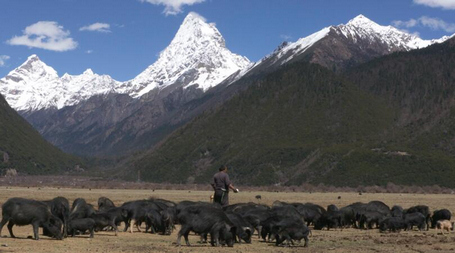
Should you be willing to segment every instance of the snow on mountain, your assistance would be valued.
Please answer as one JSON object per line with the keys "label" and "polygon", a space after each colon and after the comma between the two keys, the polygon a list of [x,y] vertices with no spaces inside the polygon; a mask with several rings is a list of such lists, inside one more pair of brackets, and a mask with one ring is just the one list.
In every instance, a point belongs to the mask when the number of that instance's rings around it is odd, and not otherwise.
{"label": "snow on mountain", "polygon": [[0,80],[0,93],[4,95],[11,106],[17,110],[36,110],[53,107],[59,109],[65,106],[73,105],[94,95],[114,92],[128,94],[132,97],[139,97],[156,88],[163,88],[174,83],[178,83],[184,87],[196,85],[204,91],[218,84],[233,73],[250,65],[250,61],[246,58],[232,53],[226,48],[224,39],[214,24],[206,23],[204,18],[195,13],[189,13],[183,22],[171,43],[160,55],[158,60],[135,78],[129,81],[122,83],[116,81],[109,76],[95,74],[89,69],[82,74],[74,76],[65,73],[60,79],[55,70],[44,63],[35,55],[30,56],[24,64],[12,71],[5,77]]}
{"label": "snow on mountain", "polygon": [[435,43],[437,40],[424,40],[415,35],[409,34],[399,30],[391,26],[382,26],[374,22],[363,15],[360,15],[349,21],[346,25],[340,25],[335,28],[337,32],[341,32],[344,36],[348,38],[352,38],[355,42],[357,38],[367,38],[373,41],[377,39],[390,46],[389,47],[390,51],[392,51],[397,47],[401,48],[405,50],[410,50],[414,49],[423,48]]}
{"label": "snow on mountain", "polygon": [[333,32],[353,41],[355,43],[361,40],[366,40],[372,43],[379,43],[387,45],[389,52],[399,51],[404,50],[408,51],[414,49],[423,48],[436,43],[441,43],[455,35],[445,36],[439,39],[428,40],[424,40],[415,35],[409,34],[391,26],[382,26],[362,15],[359,15],[352,19],[346,24],[341,24],[337,26],[330,26],[308,36],[300,39],[292,43],[288,43],[283,46],[281,46],[271,54],[258,63],[275,56],[274,61],[283,64],[291,60],[297,55],[301,54],[304,52],[317,42],[326,37]]}
{"label": "snow on mountain", "polygon": [[294,55],[297,55],[304,52],[304,51],[312,46],[312,45],[326,36],[327,36],[330,31],[330,27],[328,27],[321,30],[306,37],[300,39],[294,43],[290,43],[285,46],[280,50],[278,51],[277,58],[280,58],[286,54],[291,50],[293,54],[282,63],[284,63],[292,59]]}
{"label": "snow on mountain", "polygon": [[60,78],[55,70],[43,62],[35,55],[31,55],[22,65],[12,71],[6,76],[0,79],[0,92],[6,99],[11,107],[19,111],[24,110],[37,110],[45,108],[55,108],[59,109],[65,106],[73,105],[94,95],[107,93],[112,91],[120,83],[106,75],[96,75],[91,69],[86,70],[83,74],[74,76],[73,75],[65,74]]}
{"label": "snow on mountain", "polygon": [[135,78],[123,84],[116,90],[121,93],[127,93],[134,97],[138,97],[153,89],[166,87],[177,82],[185,87],[196,85],[204,91],[218,84],[233,73],[239,70],[246,68],[251,62],[246,58],[232,53],[226,47],[224,39],[213,23],[206,23],[204,18],[195,13],[189,13],[184,20],[174,38],[166,49],[161,52],[158,60]]}
{"label": "snow on mountain", "polygon": [[72,105],[76,104],[82,100],[86,100],[94,95],[110,93],[111,92],[115,92],[115,88],[121,83],[112,78],[108,75],[99,75],[94,73],[91,69],[88,69],[80,75],[73,76],[68,74],[63,75],[61,79],[64,84],[67,88],[68,94],[65,94],[64,99],[65,103],[64,106]]}
{"label": "snow on mountain", "polygon": [[364,44],[378,44],[392,52],[402,50],[409,50],[426,47],[435,43],[440,43],[454,36],[445,36],[439,39],[431,40],[423,40],[417,36],[406,33],[391,26],[382,26],[361,15],[357,16],[346,24],[328,27],[292,43],[284,43],[272,53],[253,65],[248,59],[230,52],[226,47],[224,39],[214,24],[206,22],[204,18],[195,13],[189,13],[181,25],[170,45],[160,53],[160,58],[132,80],[121,83],[106,75],[96,75],[90,68],[80,75],[74,75],[65,74],[60,78],[56,71],[44,63],[35,55],[30,56],[25,63],[12,71],[0,80],[0,93],[4,95],[9,104],[17,110],[36,110],[53,107],[59,109],[65,106],[73,105],[94,95],[112,92],[127,94],[134,98],[139,97],[156,88],[161,89],[173,84],[177,84],[185,88],[195,85],[204,91],[220,83],[235,72],[239,73],[230,80],[237,80],[263,62],[272,60],[272,64],[283,64],[302,54],[318,42],[334,34],[358,44],[360,48]]}

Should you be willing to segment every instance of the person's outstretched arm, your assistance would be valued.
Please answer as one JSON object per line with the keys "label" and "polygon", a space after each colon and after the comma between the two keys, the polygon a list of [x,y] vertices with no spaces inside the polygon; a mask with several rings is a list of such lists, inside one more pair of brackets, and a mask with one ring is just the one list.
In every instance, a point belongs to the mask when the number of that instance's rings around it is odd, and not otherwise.
{"label": "person's outstretched arm", "polygon": [[229,188],[233,190],[234,193],[236,193],[240,191],[232,185],[234,184],[230,184],[229,187]]}

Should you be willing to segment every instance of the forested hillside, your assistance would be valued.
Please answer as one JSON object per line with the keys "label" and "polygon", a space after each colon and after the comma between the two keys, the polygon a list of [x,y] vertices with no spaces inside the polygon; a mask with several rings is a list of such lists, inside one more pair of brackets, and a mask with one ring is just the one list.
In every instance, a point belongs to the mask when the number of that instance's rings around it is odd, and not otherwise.
{"label": "forested hillside", "polygon": [[136,156],[127,163],[127,167],[140,170],[143,178],[148,181],[181,183],[188,182],[207,182],[220,164],[227,164],[232,167],[230,171],[231,176],[236,182],[253,185],[319,183],[341,186],[374,185],[384,185],[389,182],[405,185],[430,185],[453,186],[455,175],[454,141],[455,137],[454,87],[455,83],[455,44],[453,39],[443,44],[404,53],[397,53],[369,62],[346,73],[338,75],[318,65],[300,62],[285,66],[259,80],[252,81],[248,89],[216,109],[205,113],[174,133],[156,149]]}
{"label": "forested hillside", "polygon": [[82,165],[79,159],[64,153],[60,150],[49,143],[31,126],[13,109],[8,104],[0,94],[0,170],[10,169],[16,169],[19,173],[28,174],[45,174],[61,172],[67,169],[72,169],[77,165]]}
{"label": "forested hillside", "polygon": [[147,180],[158,181],[183,182],[192,181],[203,182],[209,179],[217,166],[223,163],[230,164],[232,177],[238,182],[258,185],[281,183],[295,183],[320,178],[322,173],[328,173],[336,168],[335,160],[359,148],[363,150],[376,147],[372,143],[378,142],[393,124],[395,111],[380,100],[360,90],[328,70],[315,64],[297,63],[283,68],[253,83],[246,91],[235,97],[213,112],[207,112],[176,132],[161,146],[153,152],[134,162]]}

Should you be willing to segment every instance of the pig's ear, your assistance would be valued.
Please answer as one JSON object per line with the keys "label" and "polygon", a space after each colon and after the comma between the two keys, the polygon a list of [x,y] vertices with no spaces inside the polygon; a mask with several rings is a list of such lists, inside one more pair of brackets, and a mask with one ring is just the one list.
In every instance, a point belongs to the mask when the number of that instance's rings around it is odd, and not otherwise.
{"label": "pig's ear", "polygon": [[248,235],[249,238],[251,235],[251,229],[248,227],[243,227],[243,231],[244,229],[245,233],[249,234]]}

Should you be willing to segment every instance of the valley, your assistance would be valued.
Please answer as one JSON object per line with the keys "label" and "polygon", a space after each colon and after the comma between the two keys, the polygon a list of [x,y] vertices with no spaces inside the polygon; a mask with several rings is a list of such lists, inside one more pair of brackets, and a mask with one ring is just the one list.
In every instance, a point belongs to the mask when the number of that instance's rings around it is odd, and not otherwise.
{"label": "valley", "polygon": [[[454,39],[447,36],[437,39],[425,40],[390,26],[382,26],[360,14],[344,24],[330,26],[294,42],[284,43],[271,53],[255,63],[228,50],[224,38],[214,25],[195,13],[189,13],[167,48],[161,52],[158,60],[131,81],[118,82],[106,75],[98,75],[89,69],[77,76],[66,74],[61,77],[36,55],[30,56],[25,63],[0,80],[0,90],[12,108],[17,110],[47,141],[64,151],[80,158],[77,164],[56,167],[17,169],[22,174],[77,173],[76,168],[111,179],[136,180],[138,175],[147,182],[181,184],[206,182],[221,163],[230,166],[233,179],[241,184],[286,186],[307,184],[355,187],[361,185],[435,185],[451,187],[455,178],[452,140],[453,96]],[[16,166],[5,163],[1,164],[4,170]],[[13,153],[4,147],[3,153]]]}

